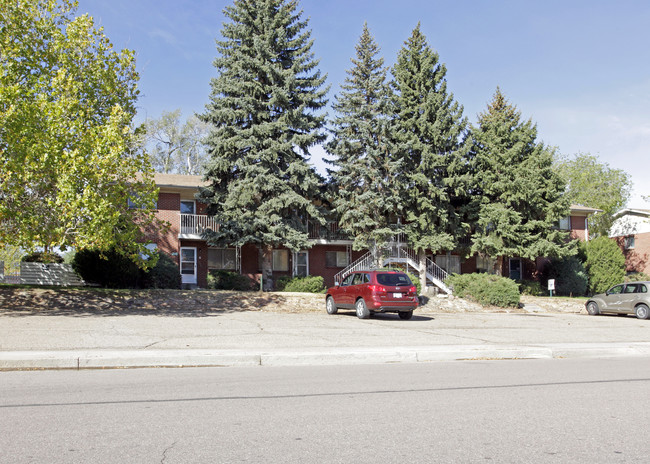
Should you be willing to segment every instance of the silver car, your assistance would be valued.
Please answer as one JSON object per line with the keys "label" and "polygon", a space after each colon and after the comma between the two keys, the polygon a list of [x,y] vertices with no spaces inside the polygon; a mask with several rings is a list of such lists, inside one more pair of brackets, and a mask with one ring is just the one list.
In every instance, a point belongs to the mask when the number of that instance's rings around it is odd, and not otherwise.
{"label": "silver car", "polygon": [[650,293],[647,292],[650,288],[650,282],[630,282],[616,285],[610,288],[606,293],[594,295],[586,303],[587,312],[591,315],[596,315],[604,313],[629,314],[635,314],[638,319],[646,319],[650,318]]}

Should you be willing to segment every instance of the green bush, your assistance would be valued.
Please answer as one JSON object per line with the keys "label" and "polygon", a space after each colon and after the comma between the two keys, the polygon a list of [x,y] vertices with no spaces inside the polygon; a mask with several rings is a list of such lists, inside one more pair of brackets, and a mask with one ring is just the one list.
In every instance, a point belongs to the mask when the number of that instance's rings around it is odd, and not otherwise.
{"label": "green bush", "polygon": [[650,281],[650,276],[642,272],[635,272],[637,273],[632,273],[627,275],[625,278],[625,282],[642,281]]}
{"label": "green bush", "polygon": [[254,290],[260,286],[252,279],[236,272],[221,270],[210,270],[208,273],[207,280],[208,288],[218,290],[228,290],[247,291]]}
{"label": "green bush", "polygon": [[419,296],[421,292],[421,288],[419,276],[414,275],[416,274],[411,273],[407,273],[408,276],[411,281],[416,288],[417,289],[417,293]]}
{"label": "green bush", "polygon": [[555,279],[555,293],[558,295],[571,296],[585,296],[588,285],[588,275],[581,261],[576,257],[569,257],[562,259],[553,259],[546,265],[542,274],[542,278],[545,283],[550,279]]}
{"label": "green bush", "polygon": [[446,283],[451,286],[455,295],[463,298],[467,298],[486,306],[490,305],[501,307],[517,307],[519,303],[520,297],[519,289],[517,283],[511,279],[490,274],[480,273],[473,274],[452,274],[447,278]]}
{"label": "green bush", "polygon": [[112,249],[102,253],[98,250],[92,249],[78,250],[73,259],[72,264],[73,268],[81,278],[87,282],[99,285],[108,288],[138,288],[140,285],[141,271],[134,262]]}
{"label": "green bush", "polygon": [[142,271],[142,288],[164,288],[177,289],[181,287],[181,276],[179,271],[179,267],[172,257],[163,252],[158,252],[158,260],[155,266],[147,272]]}
{"label": "green bush", "polygon": [[586,246],[586,254],[587,258],[585,264],[589,278],[589,290],[593,293],[602,293],[612,286],[624,281],[625,275],[625,258],[617,243],[607,237],[598,237],[588,242]]}
{"label": "green bush", "polygon": [[293,277],[283,276],[276,280],[276,291],[292,292],[323,293],[325,289],[323,277],[319,276]]}
{"label": "green bush", "polygon": [[57,253],[47,252],[35,252],[23,256],[21,259],[22,262],[43,263],[50,264],[54,263],[59,264],[64,262],[64,258]]}
{"label": "green bush", "polygon": [[534,281],[525,280],[520,282],[519,283],[520,293],[526,295],[535,296],[539,296],[545,293],[540,282]]}
{"label": "green bush", "polygon": [[162,252],[158,252],[158,260],[154,267],[147,271],[140,269],[133,261],[119,253],[114,249],[102,253],[98,250],[79,250],[74,256],[71,263],[75,271],[87,282],[99,285],[108,288],[180,288],[181,278],[178,265],[170,256]]}

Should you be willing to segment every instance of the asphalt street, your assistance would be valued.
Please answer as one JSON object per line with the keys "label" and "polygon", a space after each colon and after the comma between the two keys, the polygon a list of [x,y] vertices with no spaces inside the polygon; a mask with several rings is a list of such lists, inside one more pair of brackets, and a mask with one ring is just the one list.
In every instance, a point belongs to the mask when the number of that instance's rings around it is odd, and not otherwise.
{"label": "asphalt street", "polygon": [[376,316],[367,320],[359,320],[352,312],[328,315],[324,311],[299,314],[275,313],[255,311],[227,312],[203,316],[190,314],[168,315],[45,315],[0,312],[0,369],[66,369],[171,366],[245,366],[404,363],[476,359],[567,358],[578,357],[650,356],[650,320],[638,320],[632,317],[594,316],[582,314],[542,313],[538,314],[502,313],[416,313],[412,320],[404,321],[392,314]]}

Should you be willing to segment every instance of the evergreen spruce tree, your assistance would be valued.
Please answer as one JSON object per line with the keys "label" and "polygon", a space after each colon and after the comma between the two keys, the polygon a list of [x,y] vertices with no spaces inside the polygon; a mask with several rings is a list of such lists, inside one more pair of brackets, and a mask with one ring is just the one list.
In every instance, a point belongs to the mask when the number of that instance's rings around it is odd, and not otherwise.
{"label": "evergreen spruce tree", "polygon": [[253,243],[259,246],[263,256],[264,289],[272,289],[272,249],[281,245],[295,251],[309,247],[307,221],[324,222],[322,215],[314,202],[322,180],[308,163],[308,148],[326,139],[323,129],[325,116],[316,114],[326,103],[325,78],[317,68],[319,61],[314,59],[308,21],[303,19],[296,0],[236,0],[223,11],[230,21],[224,24],[221,33],[224,40],[217,41],[218,57],[214,63],[219,75],[212,79],[210,100],[201,119],[212,127],[206,141],[209,155],[206,171],[209,186],[201,191],[199,198],[209,204],[206,212],[220,223],[220,230],[207,232],[206,239],[210,245],[241,245]]}
{"label": "evergreen spruce tree", "polygon": [[487,111],[479,115],[479,127],[473,131],[476,145],[475,157],[472,164],[474,176],[473,207],[476,222],[472,238],[472,251],[481,255],[496,258],[496,271],[502,272],[502,257],[513,256],[531,259],[538,257],[563,257],[575,253],[574,243],[568,242],[568,233],[557,229],[558,221],[569,214],[569,202],[564,194],[565,184],[552,167],[553,153],[537,140],[537,129],[531,120],[521,121],[521,113],[506,100],[498,87]]}
{"label": "evergreen spruce tree", "polygon": [[406,216],[405,233],[410,246],[419,253],[421,283],[425,283],[425,250],[438,251],[455,249],[457,238],[465,235],[469,229],[464,228],[461,215],[463,188],[463,169],[469,146],[466,142],[469,122],[463,116],[463,107],[457,103],[447,89],[445,65],[439,62],[439,56],[428,44],[418,25],[399,53],[397,62],[393,69],[395,96],[400,145],[400,154],[403,158],[401,178],[404,194]]}
{"label": "evergreen spruce tree", "polygon": [[371,248],[378,260],[378,252],[397,232],[396,219],[401,210],[397,176],[399,165],[393,154],[394,146],[392,133],[390,88],[386,80],[387,70],[383,65],[383,59],[377,56],[380,51],[365,23],[356,51],[356,58],[351,59],[353,66],[347,72],[347,76],[333,107],[337,115],[333,121],[332,138],[325,148],[333,158],[330,162],[334,168],[328,170],[335,191],[334,204],[341,228],[354,239],[353,249]]}

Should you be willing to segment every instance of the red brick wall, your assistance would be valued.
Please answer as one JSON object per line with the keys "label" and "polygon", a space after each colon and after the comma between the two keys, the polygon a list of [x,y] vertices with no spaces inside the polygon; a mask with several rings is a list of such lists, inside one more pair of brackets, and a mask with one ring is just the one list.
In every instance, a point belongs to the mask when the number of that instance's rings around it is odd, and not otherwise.
{"label": "red brick wall", "polygon": [[159,228],[151,228],[145,231],[147,239],[155,243],[160,250],[172,256],[178,264],[179,243],[178,237],[180,226],[180,218],[179,214],[180,208],[180,194],[176,193],[169,193],[159,192],[156,217],[171,226],[165,231]]}
{"label": "red brick wall", "polygon": [[650,233],[642,233],[634,235],[635,239],[635,245],[633,249],[625,250],[625,237],[616,237],[615,239],[619,245],[626,259],[626,272],[643,272],[650,275]]}
{"label": "red brick wall", "polygon": [[585,216],[570,216],[570,238],[577,239],[581,241],[586,241],[587,237],[587,231],[585,228]]}

